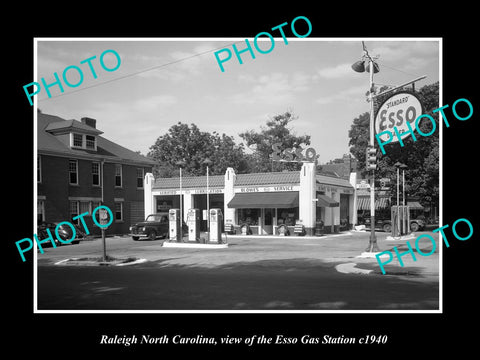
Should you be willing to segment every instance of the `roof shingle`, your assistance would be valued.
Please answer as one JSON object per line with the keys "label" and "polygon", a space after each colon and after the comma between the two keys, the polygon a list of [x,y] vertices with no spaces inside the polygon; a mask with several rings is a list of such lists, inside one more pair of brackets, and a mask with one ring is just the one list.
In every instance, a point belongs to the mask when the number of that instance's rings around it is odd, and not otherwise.
{"label": "roof shingle", "polygon": [[[244,174],[237,174],[235,186],[251,186],[272,185],[295,184],[300,184],[300,173],[296,171],[290,171],[288,172],[256,173]],[[182,177],[182,188],[205,188],[207,184],[207,176],[202,176],[194,177],[188,176],[186,177]],[[351,188],[353,188],[348,180],[321,175],[316,175],[317,182],[326,185],[330,185]],[[156,178],[153,187],[157,189],[174,189],[179,188],[180,184],[179,177],[173,178]],[[209,177],[209,187],[224,187],[224,175],[214,175]]]}
{"label": "roof shingle", "polygon": [[39,153],[45,153],[55,155],[65,155],[73,157],[87,157],[100,160],[106,158],[112,161],[127,162],[151,166],[156,165],[154,161],[105,138],[97,135],[97,151],[81,149],[72,149],[63,142],[56,136],[47,131],[54,131],[60,129],[80,129],[98,134],[102,133],[101,131],[75,120],[66,120],[57,116],[40,113],[37,114],[37,146]]}

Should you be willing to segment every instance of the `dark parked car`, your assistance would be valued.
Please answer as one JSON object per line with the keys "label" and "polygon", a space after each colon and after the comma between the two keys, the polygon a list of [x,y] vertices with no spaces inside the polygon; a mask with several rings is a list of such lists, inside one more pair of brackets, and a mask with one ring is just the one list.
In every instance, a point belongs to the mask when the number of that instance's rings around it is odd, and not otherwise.
{"label": "dark parked car", "polygon": [[[376,218],[375,221],[375,229],[382,230],[386,232],[391,232],[392,228],[391,219],[381,219]],[[425,226],[425,221],[421,219],[410,219],[410,230],[413,232],[420,231],[418,230],[423,230]],[[366,228],[370,228],[370,218],[368,217],[366,218],[365,219],[365,226]]]}
{"label": "dark parked car", "polygon": [[[169,234],[169,227],[168,212],[162,212],[160,213],[152,214],[148,216],[144,222],[140,222],[135,224],[130,227],[130,236],[132,236],[132,239],[136,241],[140,239],[140,237],[147,237],[151,240],[155,240],[159,236],[163,238],[168,238]],[[183,226],[183,233],[184,235],[188,234],[188,228],[184,221]]]}
{"label": "dark parked car", "polygon": [[153,214],[149,215],[144,222],[140,222],[130,227],[130,234],[135,241],[140,239],[140,237],[147,237],[151,240],[155,240],[158,235],[165,238],[168,236],[169,228],[168,213],[161,213]]}
{"label": "dark parked car", "polygon": [[[54,230],[58,227],[58,235],[61,239],[65,241],[69,241],[73,237],[73,232],[72,228],[68,225],[62,224],[58,226],[59,222],[50,223],[44,222],[38,226],[37,231],[37,236],[39,240],[47,239],[49,235],[46,230],[48,228],[55,242],[55,245],[58,246],[66,244],[58,240]],[[75,237],[69,244],[78,244],[82,240],[83,240],[87,237],[86,233],[82,230],[76,224],[72,224],[75,229]],[[52,246],[50,242],[46,242],[42,244],[42,247]]]}

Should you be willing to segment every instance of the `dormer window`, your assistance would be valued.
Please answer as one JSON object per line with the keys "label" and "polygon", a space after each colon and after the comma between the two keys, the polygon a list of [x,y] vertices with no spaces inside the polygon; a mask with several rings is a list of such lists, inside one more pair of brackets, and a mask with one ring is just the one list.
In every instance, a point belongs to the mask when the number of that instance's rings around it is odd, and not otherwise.
{"label": "dormer window", "polygon": [[86,147],[87,149],[96,150],[96,137],[91,135],[86,135]]}
{"label": "dormer window", "polygon": [[80,149],[93,151],[97,151],[97,137],[103,133],[103,132],[95,128],[96,123],[96,119],[86,118],[82,118],[82,122],[75,120],[57,121],[49,123],[45,128],[45,131],[57,137],[57,139],[67,146],[72,149]]}
{"label": "dormer window", "polygon": [[96,136],[77,133],[71,133],[71,147],[73,148],[82,149],[93,150],[97,151]]}
{"label": "dormer window", "polygon": [[80,134],[73,133],[73,147],[83,148],[83,136],[84,135]]}

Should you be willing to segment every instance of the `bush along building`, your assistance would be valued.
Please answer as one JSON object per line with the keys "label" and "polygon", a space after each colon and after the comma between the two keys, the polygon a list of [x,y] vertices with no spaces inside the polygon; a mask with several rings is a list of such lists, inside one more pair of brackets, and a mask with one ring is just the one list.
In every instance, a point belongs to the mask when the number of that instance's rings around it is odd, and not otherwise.
{"label": "bush along building", "polygon": [[[59,117],[38,112],[37,117],[37,224],[67,221],[72,222],[72,218],[86,212],[90,213],[84,219],[91,233],[99,235],[100,229],[94,225],[90,214],[102,202],[110,208],[115,218],[112,224],[107,230],[107,234],[128,234],[130,224],[144,220],[144,176],[151,171],[155,162],[101,136],[103,132],[96,128],[96,119],[84,118],[80,120],[66,120]],[[74,221],[83,228],[79,218]]]}

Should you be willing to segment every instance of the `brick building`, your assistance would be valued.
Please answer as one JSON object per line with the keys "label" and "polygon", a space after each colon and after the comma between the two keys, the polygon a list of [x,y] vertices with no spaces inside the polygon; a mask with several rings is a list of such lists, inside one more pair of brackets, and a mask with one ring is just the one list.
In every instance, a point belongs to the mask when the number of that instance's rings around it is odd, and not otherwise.
{"label": "brick building", "polygon": [[[129,225],[144,219],[144,189],[143,180],[146,173],[152,171],[153,161],[100,136],[103,132],[96,128],[96,119],[84,118],[80,120],[65,120],[59,117],[38,112],[37,119],[37,223],[69,221],[74,217],[85,212],[91,213],[102,202],[110,208],[116,218],[106,233],[113,234],[128,233]],[[93,225],[91,215],[84,217],[89,230],[96,235],[100,232],[99,228]]]}

